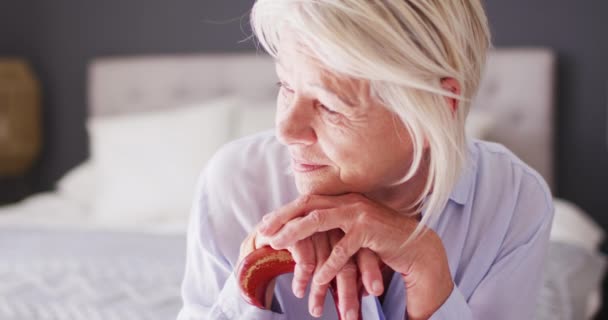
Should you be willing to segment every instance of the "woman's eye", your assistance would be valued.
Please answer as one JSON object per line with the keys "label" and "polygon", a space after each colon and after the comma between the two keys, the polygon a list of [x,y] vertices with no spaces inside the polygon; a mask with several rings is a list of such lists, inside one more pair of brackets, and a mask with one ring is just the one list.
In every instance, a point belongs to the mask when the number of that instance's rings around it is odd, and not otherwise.
{"label": "woman's eye", "polygon": [[335,111],[328,107],[324,104],[321,104],[320,102],[319,106],[325,111],[331,114],[337,114],[339,113]]}

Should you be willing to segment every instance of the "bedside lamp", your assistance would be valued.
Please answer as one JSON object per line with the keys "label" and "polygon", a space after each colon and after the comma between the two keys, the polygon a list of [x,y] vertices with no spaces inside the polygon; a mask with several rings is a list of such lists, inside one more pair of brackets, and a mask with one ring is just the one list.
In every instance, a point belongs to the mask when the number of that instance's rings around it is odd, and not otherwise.
{"label": "bedside lamp", "polygon": [[18,58],[0,58],[0,176],[19,176],[24,174],[31,168],[41,149],[41,138],[40,91],[38,82],[26,61]]}

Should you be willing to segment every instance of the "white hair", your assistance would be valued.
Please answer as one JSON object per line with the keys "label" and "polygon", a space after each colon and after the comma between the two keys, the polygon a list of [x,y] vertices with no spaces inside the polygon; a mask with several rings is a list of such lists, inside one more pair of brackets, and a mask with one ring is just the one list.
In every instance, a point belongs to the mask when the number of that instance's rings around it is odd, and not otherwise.
{"label": "white hair", "polygon": [[[429,171],[424,190],[416,205],[426,212],[412,238],[420,234],[423,225],[428,225],[437,219],[443,210],[466,161],[466,139],[464,125],[472,97],[477,91],[490,41],[490,34],[485,13],[480,0],[257,0],[252,10],[251,21],[253,31],[260,43],[269,54],[277,58],[283,29],[289,28],[312,55],[331,72],[369,81],[372,95],[400,117],[412,137],[413,147],[413,162],[402,183],[415,175],[423,159],[425,142],[429,148]],[[443,89],[441,79],[453,78],[460,84],[460,95]],[[447,97],[458,99],[458,107],[455,113],[449,106]]]}

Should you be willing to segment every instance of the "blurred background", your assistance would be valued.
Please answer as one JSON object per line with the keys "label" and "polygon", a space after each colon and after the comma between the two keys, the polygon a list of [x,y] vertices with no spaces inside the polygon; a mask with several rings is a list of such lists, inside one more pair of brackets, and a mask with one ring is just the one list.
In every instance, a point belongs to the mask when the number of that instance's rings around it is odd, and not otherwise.
{"label": "blurred background", "polygon": [[[177,0],[85,1],[67,0],[45,1],[26,0],[18,1],[2,0],[0,4],[0,79],[4,76],[5,80],[0,80],[0,102],[0,137],[4,131],[6,143],[28,144],[25,166],[18,174],[5,172],[0,178],[0,203],[6,207],[6,215],[13,214],[19,204],[33,196],[52,193],[58,189],[58,182],[72,170],[90,158],[93,138],[87,127],[87,121],[94,114],[91,104],[91,69],[94,61],[124,57],[151,56],[246,55],[256,53],[255,43],[247,39],[250,34],[247,16],[254,0]],[[547,80],[552,91],[550,120],[553,125],[550,142],[554,196],[567,201],[568,210],[585,213],[583,229],[599,234],[593,241],[601,243],[596,255],[602,257],[608,249],[602,242],[603,232],[608,226],[608,70],[608,42],[605,34],[608,29],[608,1],[539,0],[535,1],[511,0],[507,1],[486,1],[486,7],[496,49],[521,48],[537,48],[551,54],[554,67],[552,77]],[[572,292],[568,299],[582,301],[569,309],[574,320],[575,311],[598,303],[588,302],[586,293]],[[11,140],[6,128],[12,119],[19,119],[25,140]],[[52,210],[63,210],[47,203],[40,210],[50,211],[37,214],[37,220],[54,219]],[[19,302],[4,300],[7,305],[23,304],[32,310],[38,307],[24,300]],[[592,282],[599,285],[602,281],[604,264],[602,259],[597,276]],[[608,309],[597,313],[596,319],[608,318]],[[5,233],[7,241],[15,242],[7,236],[20,237],[11,230]],[[29,238],[34,244],[42,240],[39,233]],[[3,107],[2,103],[18,106],[24,100],[22,109]],[[0,151],[0,159],[8,158],[8,147]],[[70,241],[54,233],[52,241]],[[131,240],[134,248],[139,248],[140,240]],[[181,238],[170,239],[180,248]],[[90,125],[107,129],[108,123]],[[177,265],[175,279],[179,278],[181,266]],[[20,70],[20,62],[25,62],[28,68]],[[20,90],[28,92],[25,96],[14,93]],[[19,77],[9,74],[19,69]],[[492,119],[496,124],[508,119]],[[163,239],[146,240],[167,243]],[[138,99],[136,91],[131,98]]]}

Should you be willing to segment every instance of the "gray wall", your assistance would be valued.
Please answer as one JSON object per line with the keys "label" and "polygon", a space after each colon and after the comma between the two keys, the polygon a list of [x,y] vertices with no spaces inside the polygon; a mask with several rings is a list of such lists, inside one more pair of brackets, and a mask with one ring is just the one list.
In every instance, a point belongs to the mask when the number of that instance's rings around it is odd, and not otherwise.
{"label": "gray wall", "polygon": [[[30,59],[43,84],[44,100],[45,147],[38,166],[30,178],[31,191],[50,188],[61,175],[87,157],[87,139],[84,126],[85,112],[85,72],[88,61],[97,56],[130,54],[251,50],[251,43],[239,43],[245,36],[239,22],[211,23],[205,20],[227,20],[237,18],[247,12],[254,0],[128,0],[93,1],[89,0],[19,1],[2,0],[0,4],[0,55],[21,55]],[[555,49],[559,56],[558,107],[557,126],[557,153],[558,195],[575,202],[593,215],[608,230],[608,157],[606,135],[608,80],[608,42],[605,34],[608,29],[608,1],[536,0],[509,0],[505,1],[488,1],[487,10],[494,34],[495,46],[545,46]],[[242,24],[246,26],[248,17],[243,17]]]}

